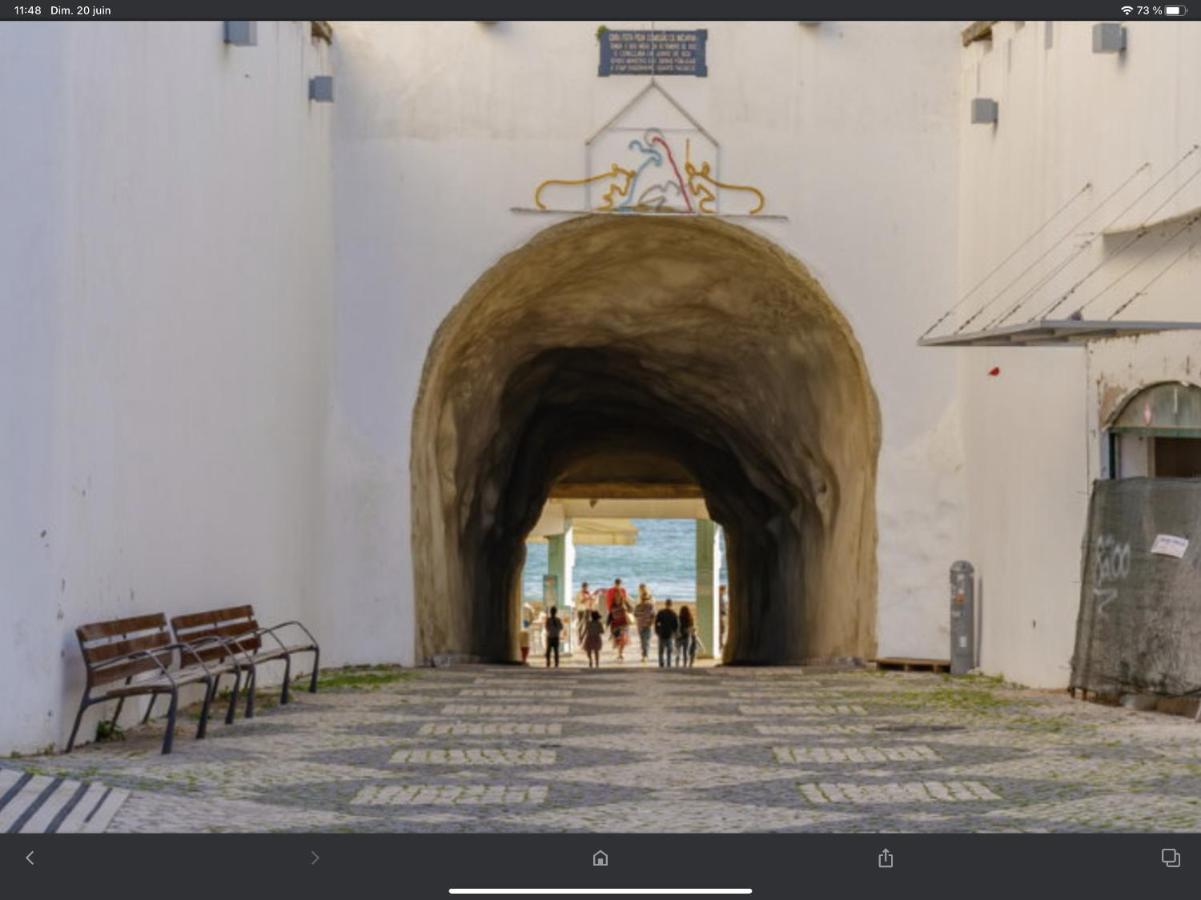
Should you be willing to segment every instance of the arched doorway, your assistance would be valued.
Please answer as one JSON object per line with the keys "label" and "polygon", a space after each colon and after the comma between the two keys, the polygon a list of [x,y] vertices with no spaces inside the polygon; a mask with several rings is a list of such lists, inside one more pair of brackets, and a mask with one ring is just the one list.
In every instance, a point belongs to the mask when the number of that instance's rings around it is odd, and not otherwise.
{"label": "arched doorway", "polygon": [[727,223],[698,217],[587,216],[548,228],[484,273],[442,323],[427,354],[412,432],[413,549],[419,659],[450,652],[484,660],[515,660],[523,543],[557,478],[583,459],[594,469],[635,454],[670,459],[693,475],[715,520],[725,528],[730,574],[730,630],[724,654],[726,662],[769,663],[872,655],[875,649],[876,533],[874,497],[880,414],[859,347],[848,324],[804,266],[766,239]]}
{"label": "arched doorway", "polygon": [[1178,382],[1162,382],[1140,389],[1122,404],[1107,427],[1108,441],[1108,471],[1111,478],[1142,477],[1201,477],[1201,387]]}

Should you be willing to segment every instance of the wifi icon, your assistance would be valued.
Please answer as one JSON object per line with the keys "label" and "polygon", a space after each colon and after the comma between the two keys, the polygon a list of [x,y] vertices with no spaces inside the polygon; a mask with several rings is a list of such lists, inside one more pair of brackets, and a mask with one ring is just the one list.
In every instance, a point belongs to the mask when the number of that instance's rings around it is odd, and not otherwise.
{"label": "wifi icon", "polygon": [[1128,16],[1133,12],[1134,8],[1135,7],[1127,5],[1120,7],[1122,13]]}

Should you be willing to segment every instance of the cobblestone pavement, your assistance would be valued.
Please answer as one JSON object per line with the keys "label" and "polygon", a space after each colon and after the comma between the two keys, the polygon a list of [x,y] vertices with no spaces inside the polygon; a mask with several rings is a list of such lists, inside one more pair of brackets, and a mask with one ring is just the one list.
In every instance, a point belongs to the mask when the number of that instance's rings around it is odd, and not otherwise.
{"label": "cobblestone pavement", "polygon": [[403,679],[364,688],[295,694],[295,702],[228,726],[213,720],[207,740],[192,740],[192,723],[182,723],[174,755],[158,755],[160,725],[136,729],[123,741],[85,747],[70,755],[4,761],[3,768],[81,783],[98,780],[128,794],[107,825],[108,831],[368,831],[519,832],[600,831],[1201,831],[1201,726],[1182,718],[1071,701],[1065,694],[1014,689],[985,679],[851,670],[708,668],[663,671],[628,663],[599,670],[470,666],[405,672]]}

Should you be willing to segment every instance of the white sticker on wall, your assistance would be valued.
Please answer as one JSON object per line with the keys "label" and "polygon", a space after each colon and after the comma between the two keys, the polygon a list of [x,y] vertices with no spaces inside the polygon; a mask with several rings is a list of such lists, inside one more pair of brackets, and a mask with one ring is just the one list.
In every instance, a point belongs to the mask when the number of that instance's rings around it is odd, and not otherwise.
{"label": "white sticker on wall", "polygon": [[1189,541],[1185,538],[1160,533],[1155,539],[1150,552],[1154,554],[1174,557],[1178,559],[1183,557],[1189,545]]}

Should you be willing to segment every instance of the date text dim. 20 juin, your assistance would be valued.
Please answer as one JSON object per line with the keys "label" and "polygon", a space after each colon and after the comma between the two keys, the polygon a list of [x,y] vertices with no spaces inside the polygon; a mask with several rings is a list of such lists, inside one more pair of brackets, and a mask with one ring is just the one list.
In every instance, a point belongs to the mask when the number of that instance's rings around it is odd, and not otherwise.
{"label": "date text dim. 20 juin", "polygon": [[105,6],[79,5],[67,6],[51,5],[46,8],[50,16],[59,17],[103,17],[112,15],[112,8]]}

